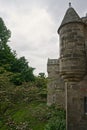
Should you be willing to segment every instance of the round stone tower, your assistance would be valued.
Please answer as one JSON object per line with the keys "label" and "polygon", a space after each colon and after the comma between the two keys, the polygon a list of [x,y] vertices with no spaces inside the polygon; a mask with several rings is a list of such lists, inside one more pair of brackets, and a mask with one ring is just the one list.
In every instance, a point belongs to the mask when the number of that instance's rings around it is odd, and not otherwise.
{"label": "round stone tower", "polygon": [[66,13],[62,22],[58,30],[59,35],[60,39],[60,73],[62,77],[63,77],[65,81],[67,80],[71,82],[74,81],[80,81],[81,78],[85,75],[86,71],[86,59],[85,42],[84,25],[83,21],[82,20],[78,15],[74,9],[70,6],[66,12]]}

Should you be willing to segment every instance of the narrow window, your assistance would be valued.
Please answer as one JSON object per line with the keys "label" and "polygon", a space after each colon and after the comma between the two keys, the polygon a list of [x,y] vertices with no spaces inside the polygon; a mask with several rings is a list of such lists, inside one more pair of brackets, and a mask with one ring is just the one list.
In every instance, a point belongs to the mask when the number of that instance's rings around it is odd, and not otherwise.
{"label": "narrow window", "polygon": [[54,94],[53,96],[53,103],[55,103],[55,98],[56,98]]}
{"label": "narrow window", "polygon": [[87,113],[87,97],[84,97],[84,111],[86,115]]}

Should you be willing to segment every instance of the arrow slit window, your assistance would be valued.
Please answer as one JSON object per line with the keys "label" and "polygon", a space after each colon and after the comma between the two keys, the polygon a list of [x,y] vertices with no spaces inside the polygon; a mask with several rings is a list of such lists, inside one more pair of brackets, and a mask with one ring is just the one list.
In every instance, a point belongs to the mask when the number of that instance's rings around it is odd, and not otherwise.
{"label": "arrow slit window", "polygon": [[87,114],[87,97],[84,97],[84,113]]}

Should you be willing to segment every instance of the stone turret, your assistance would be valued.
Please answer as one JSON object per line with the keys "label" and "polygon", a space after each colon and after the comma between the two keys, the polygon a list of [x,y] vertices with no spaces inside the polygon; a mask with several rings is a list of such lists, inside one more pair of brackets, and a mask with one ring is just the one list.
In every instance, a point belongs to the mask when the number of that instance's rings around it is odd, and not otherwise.
{"label": "stone turret", "polygon": [[82,20],[76,12],[72,7],[69,7],[68,10],[67,10],[62,22],[58,30],[59,35],[60,39],[60,71],[61,75],[64,79],[66,82],[66,80],[71,81],[80,81],[83,76],[85,75],[86,71],[86,59],[85,42],[84,25]]}
{"label": "stone turret", "polygon": [[79,85],[79,82],[84,85],[86,77],[85,79],[84,76],[87,75],[87,36],[87,29],[86,18],[81,19],[74,9],[71,7],[69,7],[65,14],[65,15],[61,24],[58,30],[59,35],[60,39],[60,74],[63,78],[65,82],[66,103],[66,124],[67,130],[86,130],[87,128],[87,121],[85,118],[85,114],[87,109],[86,102],[87,104],[86,98],[87,100],[87,92],[83,91],[82,93],[82,90],[87,90],[86,86],[82,87],[84,86]]}

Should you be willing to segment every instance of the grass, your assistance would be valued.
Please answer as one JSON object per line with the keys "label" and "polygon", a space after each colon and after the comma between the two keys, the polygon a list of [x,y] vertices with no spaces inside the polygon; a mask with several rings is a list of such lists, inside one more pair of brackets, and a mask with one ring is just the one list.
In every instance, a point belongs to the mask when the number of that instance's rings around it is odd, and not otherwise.
{"label": "grass", "polygon": [[47,107],[45,103],[40,103],[36,102],[38,103],[23,104],[20,104],[14,107],[18,107],[16,108],[8,109],[5,114],[5,118],[6,122],[3,122],[2,127],[1,126],[0,130],[4,130],[8,128],[8,127],[9,126],[10,129],[11,126],[10,125],[6,125],[7,124],[12,124],[10,123],[14,122],[13,124],[13,128],[15,124],[15,127],[20,126],[20,124],[24,124],[24,123],[26,124],[27,122],[28,127],[29,127],[33,130],[44,130],[44,127],[47,122]]}

